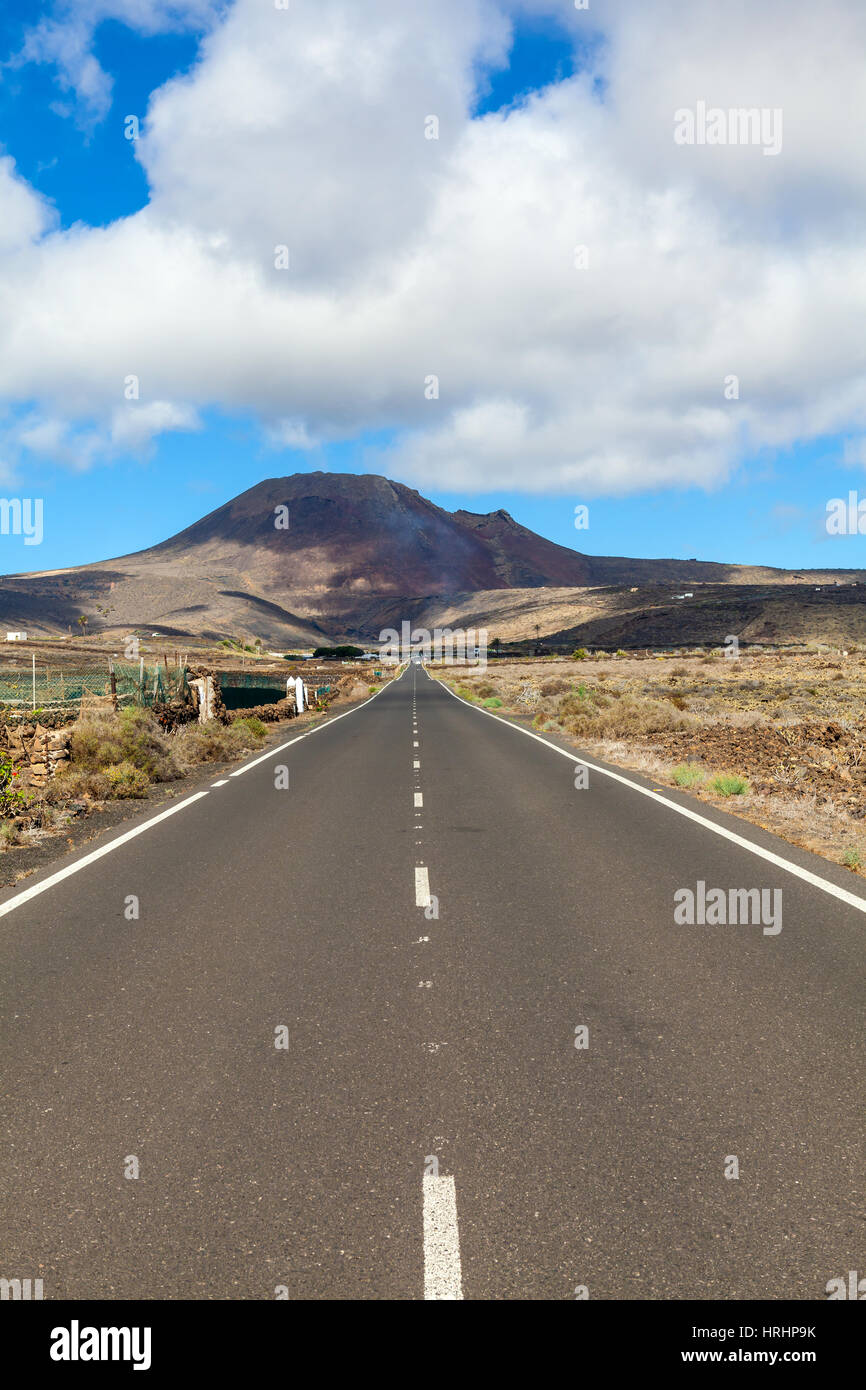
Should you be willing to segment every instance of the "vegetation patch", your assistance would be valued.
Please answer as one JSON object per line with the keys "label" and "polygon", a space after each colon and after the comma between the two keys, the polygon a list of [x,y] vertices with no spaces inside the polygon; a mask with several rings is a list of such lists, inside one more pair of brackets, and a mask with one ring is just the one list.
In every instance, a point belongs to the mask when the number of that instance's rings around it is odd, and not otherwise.
{"label": "vegetation patch", "polygon": [[673,769],[672,778],[676,785],[685,788],[691,788],[705,781],[705,771],[699,766],[692,763],[683,763]]}
{"label": "vegetation patch", "polygon": [[749,782],[741,776],[733,774],[726,774],[715,777],[710,784],[711,788],[719,794],[726,797],[731,796],[739,796],[748,794],[750,790]]}

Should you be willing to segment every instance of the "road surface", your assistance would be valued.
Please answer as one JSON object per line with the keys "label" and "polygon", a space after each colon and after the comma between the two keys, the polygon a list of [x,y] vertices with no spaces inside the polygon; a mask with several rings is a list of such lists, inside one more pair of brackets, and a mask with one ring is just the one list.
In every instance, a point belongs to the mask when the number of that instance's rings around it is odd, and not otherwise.
{"label": "road surface", "polygon": [[[673,791],[647,797],[645,778],[608,776],[591,765],[583,787],[571,757],[458,700],[416,666],[369,702],[239,769],[165,817],[148,811],[97,843],[116,847],[34,894],[58,867],[0,897],[3,1098],[0,1125],[2,1277],[42,1277],[46,1298],[161,1299],[720,1299],[824,1298],[827,1281],[863,1266],[863,972],[865,919],[856,877]],[[769,935],[760,924],[690,925],[674,921],[677,891],[707,887],[782,890],[782,930]],[[741,836],[772,857],[755,853],[712,827]]]}

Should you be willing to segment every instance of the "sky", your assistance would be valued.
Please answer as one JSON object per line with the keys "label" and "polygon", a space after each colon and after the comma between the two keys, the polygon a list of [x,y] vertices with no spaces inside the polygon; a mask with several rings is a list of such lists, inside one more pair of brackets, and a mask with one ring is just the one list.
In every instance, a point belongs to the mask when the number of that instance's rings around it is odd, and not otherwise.
{"label": "sky", "polygon": [[[47,569],[122,555],[164,539],[262,479],[318,469],[384,473],[448,508],[507,509],[520,523],[587,553],[710,559],[798,567],[866,566],[863,537],[827,535],[827,501],[866,487],[866,259],[863,255],[866,7],[856,0],[589,0],[364,0],[3,0],[0,32],[0,495],[43,499],[43,541],[0,534],[0,572]],[[588,507],[588,527],[575,528],[576,507]],[[758,112],[738,133],[741,108]]]}

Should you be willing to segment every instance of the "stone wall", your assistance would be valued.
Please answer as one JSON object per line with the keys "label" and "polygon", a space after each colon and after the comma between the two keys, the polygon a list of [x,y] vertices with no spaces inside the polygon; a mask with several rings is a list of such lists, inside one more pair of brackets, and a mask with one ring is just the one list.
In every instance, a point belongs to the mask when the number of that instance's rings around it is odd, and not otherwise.
{"label": "stone wall", "polygon": [[0,726],[0,750],[9,760],[19,775],[16,781],[22,786],[38,789],[45,786],[50,778],[70,760],[69,748],[72,732],[71,728],[50,729],[41,723],[33,724],[22,722],[15,725],[5,724]]}
{"label": "stone wall", "polygon": [[256,718],[263,722],[274,722],[294,718],[297,712],[293,695],[275,702],[249,708],[244,708],[228,711],[228,722],[246,718]]}

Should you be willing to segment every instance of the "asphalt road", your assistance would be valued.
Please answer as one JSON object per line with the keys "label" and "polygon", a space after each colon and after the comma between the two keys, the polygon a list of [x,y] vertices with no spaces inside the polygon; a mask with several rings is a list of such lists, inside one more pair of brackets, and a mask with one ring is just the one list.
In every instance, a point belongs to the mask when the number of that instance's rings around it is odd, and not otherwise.
{"label": "asphalt road", "polygon": [[[685,805],[842,891],[859,892],[856,877],[673,792],[656,799],[591,767],[588,787],[576,787],[574,761],[456,699],[416,667],[376,697],[154,822],[151,811],[98,843],[119,846],[0,916],[2,995],[0,1147],[0,1277],[42,1277],[46,1298],[573,1299],[581,1288],[593,1299],[825,1299],[827,1280],[866,1267],[862,1197],[864,911],[662,803]],[[709,887],[782,890],[782,926],[678,924],[674,894],[701,881]]]}

